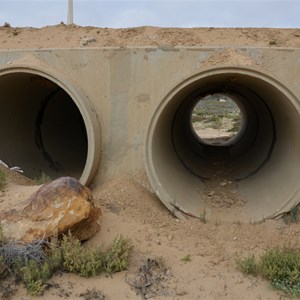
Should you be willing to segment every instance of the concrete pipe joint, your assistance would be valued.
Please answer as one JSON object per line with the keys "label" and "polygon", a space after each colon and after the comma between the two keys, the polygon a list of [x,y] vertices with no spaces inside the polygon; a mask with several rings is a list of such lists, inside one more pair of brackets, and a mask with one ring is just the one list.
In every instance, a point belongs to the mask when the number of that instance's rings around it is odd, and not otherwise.
{"label": "concrete pipe joint", "polygon": [[[146,169],[152,186],[160,200],[179,217],[189,216],[200,217],[204,215],[207,219],[223,220],[258,221],[278,215],[291,209],[299,203],[299,178],[300,174],[299,161],[300,142],[298,129],[300,129],[299,102],[288,89],[270,76],[254,70],[236,67],[225,67],[207,70],[183,82],[171,91],[160,104],[152,118],[148,131],[146,143]],[[240,109],[242,117],[240,130],[236,136],[229,142],[219,145],[209,144],[197,136],[192,128],[191,115],[196,103],[207,95],[211,95],[216,93],[228,95],[234,100]],[[233,188],[226,186],[228,193],[233,193],[238,201],[229,206],[222,203],[224,194],[220,193],[219,205],[210,202],[211,196],[214,192],[218,194],[220,188],[212,183],[217,179],[226,180]]]}
{"label": "concrete pipe joint", "polygon": [[10,166],[19,166],[29,178],[35,179],[44,174],[53,179],[62,176],[72,176],[80,180],[82,184],[87,184],[93,179],[98,167],[100,156],[100,132],[99,123],[90,103],[80,90],[70,82],[48,72],[31,68],[14,66],[14,67],[0,71],[1,108],[0,127],[0,137],[2,141],[0,152],[0,159]]}

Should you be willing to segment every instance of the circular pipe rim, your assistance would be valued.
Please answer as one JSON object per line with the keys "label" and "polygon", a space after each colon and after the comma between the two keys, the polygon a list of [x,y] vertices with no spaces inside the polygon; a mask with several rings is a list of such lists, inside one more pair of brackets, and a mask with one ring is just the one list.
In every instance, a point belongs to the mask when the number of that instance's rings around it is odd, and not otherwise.
{"label": "circular pipe rim", "polygon": [[83,185],[87,185],[91,183],[96,174],[100,162],[101,144],[101,132],[99,120],[96,111],[86,95],[70,80],[65,78],[66,77],[55,71],[38,67],[19,65],[13,65],[0,68],[0,78],[5,75],[17,73],[26,73],[40,76],[47,79],[61,87],[70,97],[77,107],[84,121],[87,135],[87,156],[85,165],[79,180]]}
{"label": "circular pipe rim", "polygon": [[[173,201],[161,183],[154,166],[152,152],[154,131],[155,131],[157,122],[158,122],[161,114],[169,103],[183,90],[207,77],[217,75],[232,74],[248,76],[256,78],[274,87],[288,99],[296,111],[296,113],[300,115],[300,103],[298,103],[297,98],[286,85],[283,84],[269,73],[254,67],[246,67],[238,65],[221,65],[217,67],[205,68],[200,72],[188,77],[184,80],[180,82],[171,89],[168,94],[164,97],[155,110],[148,124],[145,140],[145,169],[150,183],[155,193],[160,200],[169,210],[174,211],[174,208],[171,204]],[[295,192],[279,207],[268,217],[273,218],[291,209],[295,204]],[[183,207],[180,207],[182,213],[175,211],[176,216],[181,217],[185,217],[186,213]]]}

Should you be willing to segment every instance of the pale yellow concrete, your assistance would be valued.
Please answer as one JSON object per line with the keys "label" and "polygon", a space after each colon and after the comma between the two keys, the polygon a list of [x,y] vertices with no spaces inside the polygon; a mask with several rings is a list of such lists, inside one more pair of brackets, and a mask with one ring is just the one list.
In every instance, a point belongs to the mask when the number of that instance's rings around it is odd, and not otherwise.
{"label": "pale yellow concrete", "polygon": [[[238,180],[239,190],[247,200],[247,204],[234,212],[234,219],[238,214],[242,220],[260,220],[266,217],[271,217],[290,209],[299,203],[300,151],[299,129],[300,125],[299,108],[300,100],[300,49],[248,48],[225,48],[162,47],[154,48],[51,49],[47,50],[0,51],[0,89],[1,93],[0,130],[1,145],[0,158],[7,163],[20,166],[29,176],[34,177],[43,171],[53,176],[70,175],[80,178],[82,182],[96,186],[123,174],[147,174],[153,190],[170,210],[174,203],[184,211],[198,215],[206,208],[199,195],[204,179],[210,177],[203,145],[194,139],[189,130],[190,113],[198,94],[222,90],[235,94],[246,116],[242,133],[231,150],[233,174]],[[57,89],[57,94],[51,96],[48,104],[43,107],[46,98]],[[212,215],[218,212],[208,211]]]}

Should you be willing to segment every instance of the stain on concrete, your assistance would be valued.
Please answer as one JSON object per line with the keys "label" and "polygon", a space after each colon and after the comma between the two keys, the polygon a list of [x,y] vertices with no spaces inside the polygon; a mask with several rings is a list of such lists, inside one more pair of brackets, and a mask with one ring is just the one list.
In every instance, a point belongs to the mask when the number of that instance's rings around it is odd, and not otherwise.
{"label": "stain on concrete", "polygon": [[150,95],[148,94],[138,94],[140,95],[136,96],[136,99],[138,103],[148,103],[146,102],[150,101]]}

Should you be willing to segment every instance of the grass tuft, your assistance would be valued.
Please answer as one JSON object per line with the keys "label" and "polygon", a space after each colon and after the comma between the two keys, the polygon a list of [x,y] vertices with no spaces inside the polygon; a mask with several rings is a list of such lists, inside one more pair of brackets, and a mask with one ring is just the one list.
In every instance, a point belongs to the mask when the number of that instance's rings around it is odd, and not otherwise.
{"label": "grass tuft", "polygon": [[46,173],[42,172],[40,176],[40,177],[34,179],[35,183],[38,185],[40,185],[48,183],[52,180]]}
{"label": "grass tuft", "polygon": [[188,262],[191,262],[192,261],[191,256],[192,255],[189,254],[185,255],[182,259],[181,257],[181,261],[186,262],[184,263]]}
{"label": "grass tuft", "polygon": [[64,236],[62,241],[61,246],[63,261],[63,265],[64,269],[70,272],[75,273],[83,277],[88,277],[95,276],[99,274],[103,271],[103,256],[102,252],[98,249],[94,250],[83,248],[79,240],[74,237],[70,234]]}
{"label": "grass tuft", "polygon": [[275,39],[270,40],[269,43],[270,46],[278,46],[278,42],[277,39],[273,38]]}
{"label": "grass tuft", "polygon": [[236,258],[236,261],[237,269],[243,273],[243,274],[257,276],[258,272],[258,265],[257,265],[255,260],[254,255],[253,255],[246,257],[242,257],[238,255]]}
{"label": "grass tuft", "polygon": [[247,275],[255,275],[259,274],[263,277],[269,280],[272,287],[283,291],[292,296],[300,297],[300,251],[295,249],[283,248],[285,249],[270,249],[265,252],[260,258],[259,262],[256,263],[253,255],[245,258],[238,257],[236,260],[237,269],[243,273]]}
{"label": "grass tuft", "polygon": [[132,248],[132,245],[130,241],[122,236],[123,235],[118,235],[114,240],[111,246],[104,255],[104,270],[108,273],[110,274],[118,272],[127,269],[129,255]]}
{"label": "grass tuft", "polygon": [[292,249],[271,249],[261,256],[260,270],[263,276],[264,277],[270,280],[271,284],[274,288],[282,290],[291,295],[299,297],[300,295],[300,251]]}
{"label": "grass tuft", "polygon": [[6,183],[6,177],[4,172],[0,170],[0,190],[1,190],[5,187]]}

